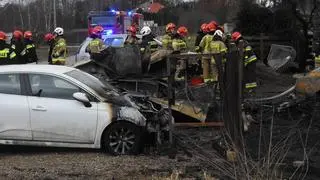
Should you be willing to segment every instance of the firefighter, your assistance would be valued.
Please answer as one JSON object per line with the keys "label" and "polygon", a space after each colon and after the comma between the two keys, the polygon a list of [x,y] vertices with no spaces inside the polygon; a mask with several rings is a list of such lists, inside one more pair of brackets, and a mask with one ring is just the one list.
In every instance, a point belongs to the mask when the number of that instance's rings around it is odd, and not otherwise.
{"label": "firefighter", "polygon": [[129,44],[134,45],[139,43],[139,38],[136,36],[137,30],[135,26],[129,26],[127,30],[128,34],[128,36],[125,42],[125,44]]}
{"label": "firefighter", "polygon": [[[188,30],[186,27],[182,26],[178,28],[177,32],[174,37],[172,41],[172,45],[173,51],[174,54],[178,54],[186,51],[187,49],[187,44],[185,40],[185,38],[188,34]],[[177,69],[175,75],[175,79],[179,81],[180,80],[184,80],[184,76],[182,72],[186,69],[185,64],[184,62],[180,60],[181,61],[177,61],[178,65],[177,64]]]}
{"label": "firefighter", "polygon": [[57,27],[54,31],[53,36],[54,34],[54,38],[55,36],[52,52],[52,64],[55,65],[63,65],[66,63],[67,51],[67,46],[66,41],[63,35],[64,35],[64,29],[60,27]]}
{"label": "firefighter", "polygon": [[[223,41],[224,35],[222,31],[220,30],[216,30],[213,37],[213,40],[210,44],[210,48],[211,52],[209,53],[217,54],[221,53],[225,53],[227,52],[227,48],[224,42]],[[215,59],[212,56],[210,66],[210,73],[211,71],[210,77],[210,81],[216,82],[217,80],[218,82],[218,71]],[[225,62],[225,59],[223,59],[224,61],[222,62]]]}
{"label": "firefighter", "polygon": [[319,54],[315,56],[315,68],[319,68],[320,66],[320,54]]}
{"label": "firefighter", "polygon": [[0,65],[14,64],[12,63],[14,62],[16,57],[16,53],[14,51],[11,47],[11,46],[6,43],[7,36],[4,32],[0,31]]}
{"label": "firefighter", "polygon": [[257,86],[256,77],[256,64],[257,58],[252,48],[247,41],[245,41],[240,32],[234,32],[232,35],[232,39],[236,44],[238,47],[240,41],[243,40],[244,44],[244,57],[243,61],[244,65],[244,84],[245,92],[249,93],[250,94],[254,91]]}
{"label": "firefighter", "polygon": [[[210,45],[213,39],[213,36],[217,28],[217,27],[216,23],[212,22],[208,24],[206,28],[208,32],[202,39],[199,45],[200,51],[201,52],[205,54],[209,53],[211,52],[210,47],[211,47]],[[205,82],[211,81],[211,79],[209,76],[210,68],[210,64],[211,60],[210,57],[203,57],[202,60],[203,78]]]}
{"label": "firefighter", "polygon": [[155,37],[152,33],[152,31],[150,27],[149,26],[145,26],[141,29],[140,33],[142,36],[141,48],[141,52],[144,53],[144,52],[149,50],[150,52],[151,53],[155,52],[158,48],[158,44],[155,40],[154,41]]}
{"label": "firefighter", "polygon": [[26,31],[24,34],[24,46],[25,44],[24,51],[23,49],[21,56],[22,54],[23,59],[25,59],[26,63],[34,63],[32,62],[38,63],[38,59],[36,51],[36,47],[32,38],[32,36],[33,36],[31,31]]}
{"label": "firefighter", "polygon": [[21,31],[17,30],[16,29],[13,33],[13,36],[11,40],[11,48],[15,51],[16,55],[17,56],[15,61],[14,64],[25,64],[26,62],[22,56],[21,54],[24,48],[23,37],[23,33]]}
{"label": "firefighter", "polygon": [[91,35],[90,35],[92,39],[86,49],[86,52],[90,53],[91,59],[97,60],[101,60],[102,57],[103,59],[103,54],[101,52],[107,47],[104,44],[103,40],[101,39],[102,37],[102,32],[105,30],[100,26],[96,26],[92,31]]}
{"label": "firefighter", "polygon": [[51,33],[47,33],[44,37],[45,42],[49,45],[48,54],[48,63],[51,64],[52,64],[52,53],[54,42],[54,35]]}
{"label": "firefighter", "polygon": [[175,35],[175,31],[176,25],[174,23],[170,23],[166,25],[166,30],[165,28],[166,33],[162,38],[162,46],[164,49],[168,49],[171,50],[172,48],[172,40]]}
{"label": "firefighter", "polygon": [[195,48],[196,52],[200,52],[200,48],[199,45],[202,39],[207,33],[208,32],[207,29],[207,25],[209,24],[203,23],[200,28],[200,29],[197,34],[198,34],[196,38],[195,44]]}

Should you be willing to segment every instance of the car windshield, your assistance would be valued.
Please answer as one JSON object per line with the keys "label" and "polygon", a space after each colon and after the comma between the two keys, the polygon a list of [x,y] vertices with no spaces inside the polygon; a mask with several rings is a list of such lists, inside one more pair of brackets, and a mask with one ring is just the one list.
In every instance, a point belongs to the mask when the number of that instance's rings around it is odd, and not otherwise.
{"label": "car windshield", "polygon": [[99,94],[100,96],[105,97],[107,92],[114,92],[118,94],[118,90],[107,82],[103,83],[98,79],[91,75],[86,73],[79,70],[73,70],[66,73],[65,74],[77,80],[91,88]]}
{"label": "car windshield", "polygon": [[123,37],[109,37],[105,39],[104,42],[106,46],[117,47],[122,47],[124,45],[124,41],[125,41]]}
{"label": "car windshield", "polygon": [[116,17],[114,16],[95,16],[97,17],[92,17],[91,20],[92,20],[91,24],[92,26],[96,25],[107,26],[114,26],[116,23]]}

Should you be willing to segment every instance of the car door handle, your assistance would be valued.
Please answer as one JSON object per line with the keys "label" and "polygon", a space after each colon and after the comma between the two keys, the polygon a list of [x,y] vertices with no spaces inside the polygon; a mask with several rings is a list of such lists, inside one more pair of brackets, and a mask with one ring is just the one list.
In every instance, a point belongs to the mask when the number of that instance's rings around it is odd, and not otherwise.
{"label": "car door handle", "polygon": [[31,109],[34,111],[47,111],[47,109],[42,106],[37,106]]}

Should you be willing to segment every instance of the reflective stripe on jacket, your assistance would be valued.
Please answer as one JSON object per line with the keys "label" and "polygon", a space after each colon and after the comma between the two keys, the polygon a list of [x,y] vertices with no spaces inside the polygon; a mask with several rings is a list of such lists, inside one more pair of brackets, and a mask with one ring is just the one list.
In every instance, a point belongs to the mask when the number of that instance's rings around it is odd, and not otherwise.
{"label": "reflective stripe on jacket", "polygon": [[87,52],[92,53],[100,53],[105,47],[105,46],[102,40],[98,38],[91,40],[88,46],[87,47]]}
{"label": "reflective stripe on jacket", "polygon": [[[225,42],[219,41],[212,41],[210,44],[210,51],[211,49],[210,53],[217,54],[221,53],[225,53],[227,52],[227,48],[225,44],[223,43]],[[215,64],[215,60],[213,56],[211,59],[211,62]],[[225,62],[225,58],[224,57],[223,62]]]}
{"label": "reflective stripe on jacket", "polygon": [[58,61],[62,63],[64,63],[66,59],[67,55],[67,47],[66,40],[63,38],[61,37],[55,41],[52,52],[52,63],[54,63]]}
{"label": "reflective stripe on jacket", "polygon": [[187,49],[187,45],[185,41],[182,39],[175,38],[177,39],[173,39],[172,43],[172,47],[174,51],[182,51]]}
{"label": "reflective stripe on jacket", "polygon": [[244,65],[246,66],[251,63],[257,61],[257,58],[253,51],[251,46],[247,45],[244,49]]}
{"label": "reflective stripe on jacket", "polygon": [[251,82],[253,83],[246,83],[245,85],[246,87],[244,88],[249,89],[256,88],[257,87],[257,83],[255,82]]}
{"label": "reflective stripe on jacket", "polygon": [[213,39],[213,35],[208,34],[204,36],[201,41],[199,45],[199,46],[202,51],[202,53],[209,53],[211,52],[210,47],[210,45]]}
{"label": "reflective stripe on jacket", "polygon": [[9,48],[5,48],[5,49],[0,50],[0,59],[3,60],[1,59],[7,60],[8,59],[12,59],[16,57],[16,53],[13,51],[11,51],[11,53]]}

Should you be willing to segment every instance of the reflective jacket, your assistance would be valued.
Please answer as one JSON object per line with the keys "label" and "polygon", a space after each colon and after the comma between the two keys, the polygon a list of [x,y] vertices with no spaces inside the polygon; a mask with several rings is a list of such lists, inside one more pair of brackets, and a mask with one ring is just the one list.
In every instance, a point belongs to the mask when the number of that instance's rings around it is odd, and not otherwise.
{"label": "reflective jacket", "polygon": [[256,64],[257,58],[252,48],[247,41],[244,41],[244,56],[243,60],[244,66],[244,85],[246,89],[252,89],[257,87],[258,85],[256,79]]}
{"label": "reflective jacket", "polygon": [[[227,52],[227,48],[223,41],[216,40],[218,41],[212,41],[210,44],[210,53],[218,54],[219,53],[225,53]],[[215,64],[216,63],[214,57],[212,57],[211,60],[211,62]],[[225,62],[225,59],[222,60]]]}
{"label": "reflective jacket", "polygon": [[11,47],[14,51],[16,55],[16,59],[14,63],[15,64],[25,64],[26,62],[26,61],[22,56],[21,54],[24,48],[24,44],[21,40],[17,40],[13,39],[11,41]]}
{"label": "reflective jacket", "polygon": [[202,39],[206,34],[204,32],[200,31],[199,31],[197,36],[196,39],[195,44],[195,48],[196,52],[200,52],[200,47],[199,46]]}
{"label": "reflective jacket", "polygon": [[162,47],[165,49],[172,49],[172,47],[173,35],[171,34],[167,34],[169,33],[165,34],[162,38]]}
{"label": "reflective jacket", "polygon": [[317,55],[315,58],[315,68],[316,68],[320,67],[320,55]]}
{"label": "reflective jacket", "polygon": [[59,38],[58,36],[54,43],[52,51],[52,63],[55,64],[65,64],[66,59],[67,55],[67,47],[66,40],[64,38],[60,36]]}
{"label": "reflective jacket", "polygon": [[185,41],[180,37],[175,37],[172,41],[172,47],[174,52],[179,53],[182,51],[188,50],[187,49],[187,45]]}
{"label": "reflective jacket", "polygon": [[0,41],[0,65],[15,64],[16,64],[15,62],[16,58],[16,54],[13,49],[12,49],[10,45],[6,44],[6,42],[4,41]]}
{"label": "reflective jacket", "polygon": [[102,40],[98,38],[94,38],[96,39],[91,40],[89,44],[86,49],[87,52],[92,53],[100,53],[104,48],[105,50],[105,46]]}
{"label": "reflective jacket", "polygon": [[142,41],[140,47],[141,47],[140,49],[143,54],[146,50],[147,49],[149,49],[151,53],[155,52],[158,48],[158,43],[154,40],[155,36],[151,34],[145,36],[143,36]]}
{"label": "reflective jacket", "polygon": [[250,46],[248,42],[245,41],[244,44],[244,65],[247,66],[249,64],[257,61],[257,58],[254,52],[253,51],[252,47]]}
{"label": "reflective jacket", "polygon": [[22,56],[24,60],[25,58],[26,63],[31,63],[36,62],[36,63],[38,62],[38,58],[37,56],[35,44],[34,45],[33,41],[25,41],[25,47],[21,53],[21,57]]}
{"label": "reflective jacket", "polygon": [[202,53],[209,53],[211,52],[210,47],[210,43],[211,43],[213,39],[213,35],[209,34],[208,34],[204,36],[201,41],[199,45],[199,47]]}
{"label": "reflective jacket", "polygon": [[52,53],[54,44],[54,40],[50,40],[48,43],[49,47],[48,52],[48,63],[51,64],[52,64]]}

